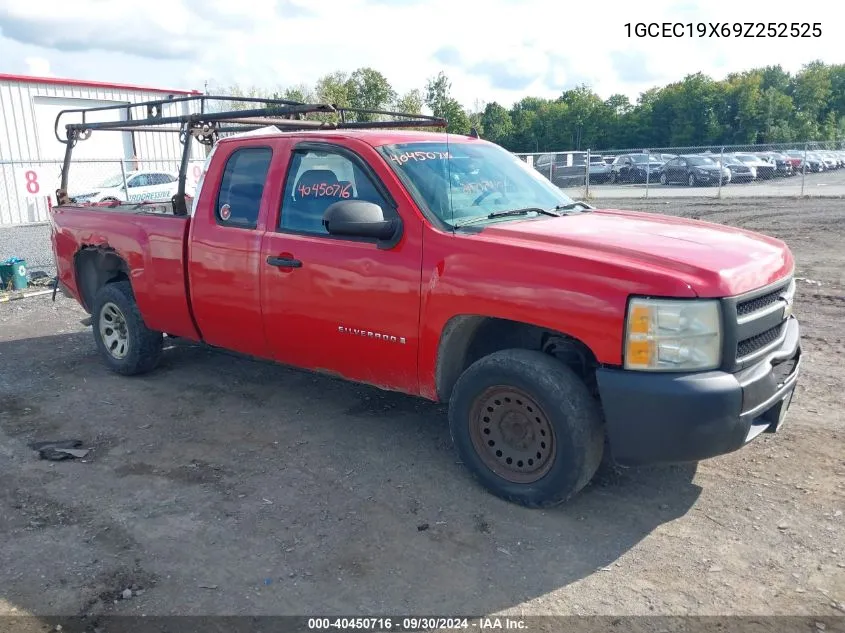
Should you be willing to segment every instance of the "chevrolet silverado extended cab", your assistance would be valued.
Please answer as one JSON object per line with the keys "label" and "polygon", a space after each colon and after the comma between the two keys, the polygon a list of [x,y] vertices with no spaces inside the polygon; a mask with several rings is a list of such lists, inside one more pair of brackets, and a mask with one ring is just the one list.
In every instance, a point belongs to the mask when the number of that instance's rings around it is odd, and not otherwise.
{"label": "chevrolet silverado extended cab", "polygon": [[793,314],[793,256],[782,241],[736,228],[653,214],[598,208],[574,201],[505,149],[474,136],[360,126],[301,129],[292,121],[267,131],[216,139],[190,208],[179,214],[179,206],[71,204],[60,190],[51,216],[59,286],[90,313],[94,339],[107,366],[127,376],[155,369],[167,334],[448,404],[450,433],[462,461],[490,492],[532,508],[568,500],[591,480],[606,450],[615,462],[630,465],[701,460],[740,449],[760,433],[777,431],[789,407],[800,367],[799,326]]}

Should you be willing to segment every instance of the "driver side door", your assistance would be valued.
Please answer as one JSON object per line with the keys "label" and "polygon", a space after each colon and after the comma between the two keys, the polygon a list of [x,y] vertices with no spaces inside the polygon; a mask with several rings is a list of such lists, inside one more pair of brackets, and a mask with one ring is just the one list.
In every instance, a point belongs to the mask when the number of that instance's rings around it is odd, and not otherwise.
{"label": "driver side door", "polygon": [[[394,180],[388,186],[369,165],[382,159],[371,148],[361,147],[361,155],[343,146],[324,142],[302,142],[288,147],[281,202],[270,215],[261,250],[261,296],[265,333],[270,353],[277,361],[413,394],[418,390],[417,359],[422,253],[422,227],[408,200]],[[330,236],[321,222],[326,209],[337,200],[362,200],[381,205],[386,217],[397,214],[403,220],[403,233],[397,245],[382,248],[374,239]]]}

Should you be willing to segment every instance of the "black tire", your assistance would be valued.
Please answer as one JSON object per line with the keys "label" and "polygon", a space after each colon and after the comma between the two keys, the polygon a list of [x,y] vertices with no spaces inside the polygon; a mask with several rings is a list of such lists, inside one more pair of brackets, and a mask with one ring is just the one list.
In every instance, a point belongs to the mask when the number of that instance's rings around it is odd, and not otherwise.
{"label": "black tire", "polygon": [[[475,362],[461,375],[454,388],[449,405],[449,421],[452,440],[463,462],[479,482],[493,494],[508,501],[531,508],[548,507],[559,504],[569,499],[589,483],[601,462],[604,446],[604,426],[600,407],[583,382],[574,372],[554,358],[538,351],[511,349],[491,354]],[[522,423],[527,432],[520,435],[519,440],[528,444],[527,433],[536,434],[534,423],[551,426],[550,440],[542,447],[552,455],[546,458],[543,472],[533,481],[515,482],[513,471],[501,472],[513,467],[500,462],[498,473],[484,461],[502,460],[502,450],[495,458],[492,448],[483,458],[472,439],[495,437],[478,433],[472,428],[480,428],[486,434],[497,420],[482,422],[491,418],[474,416],[472,411],[484,400],[491,391],[498,394],[497,389],[511,389],[526,396],[540,410],[523,414],[525,419],[503,412],[497,421],[499,430],[506,424],[510,426],[510,432]],[[533,408],[516,399],[516,403],[531,412]],[[501,445],[506,450],[519,450],[510,445]],[[492,409],[482,408],[481,416]]]}
{"label": "black tire", "polygon": [[[158,364],[163,346],[163,335],[147,328],[138,309],[129,280],[105,284],[97,293],[94,299],[92,313],[94,338],[98,349],[106,364],[113,371],[126,376],[146,373],[154,369]],[[115,309],[119,313],[119,317],[110,321],[105,313],[116,316]],[[114,336],[120,337],[119,348],[114,345]],[[107,322],[111,324],[118,324],[116,329],[103,325]],[[120,330],[123,335],[109,334],[110,328],[113,332]]]}

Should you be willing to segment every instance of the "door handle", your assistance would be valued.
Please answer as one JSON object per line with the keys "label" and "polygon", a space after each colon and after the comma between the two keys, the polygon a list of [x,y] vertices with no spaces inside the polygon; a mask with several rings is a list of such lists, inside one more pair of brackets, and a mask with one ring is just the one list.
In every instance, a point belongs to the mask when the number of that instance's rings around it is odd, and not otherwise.
{"label": "door handle", "polygon": [[266,261],[269,265],[278,267],[283,268],[302,268],[302,262],[298,259],[278,257],[272,256],[268,256]]}

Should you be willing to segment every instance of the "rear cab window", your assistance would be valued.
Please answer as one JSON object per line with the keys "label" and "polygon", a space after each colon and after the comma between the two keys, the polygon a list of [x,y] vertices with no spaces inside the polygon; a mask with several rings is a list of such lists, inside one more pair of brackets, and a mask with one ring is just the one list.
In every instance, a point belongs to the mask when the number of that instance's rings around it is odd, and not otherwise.
{"label": "rear cab window", "polygon": [[268,147],[249,147],[234,150],[227,160],[215,204],[215,217],[218,224],[237,228],[256,229],[264,188],[272,157],[272,150]]}

